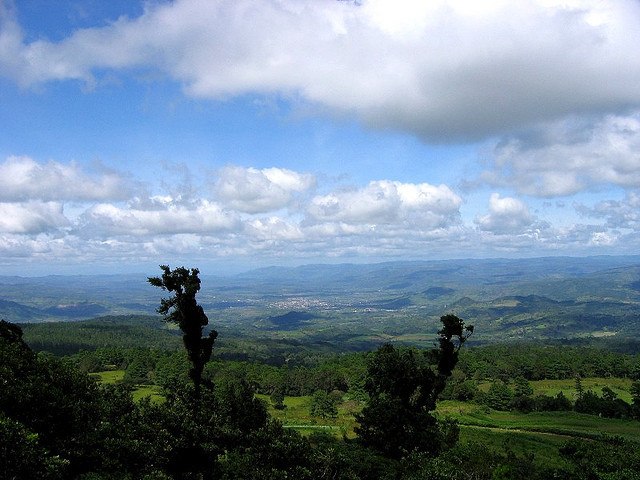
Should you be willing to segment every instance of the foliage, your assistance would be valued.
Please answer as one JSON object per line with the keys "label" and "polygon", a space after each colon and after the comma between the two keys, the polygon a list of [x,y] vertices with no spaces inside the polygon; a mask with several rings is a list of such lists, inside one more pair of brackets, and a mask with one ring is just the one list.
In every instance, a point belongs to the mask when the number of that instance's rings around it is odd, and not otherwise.
{"label": "foliage", "polygon": [[574,480],[590,480],[594,479],[611,480],[640,480],[640,449],[637,445],[617,437],[609,437],[605,436],[594,442],[571,441],[561,448],[560,452],[573,467],[572,472]]}
{"label": "foliage", "polygon": [[0,416],[0,470],[4,478],[12,479],[27,478],[50,480],[62,478],[68,463],[56,456],[51,455],[47,450],[40,445],[38,435],[29,431],[20,422]]}
{"label": "foliage", "polygon": [[43,462],[50,458],[54,460],[54,466],[64,465],[65,478],[98,471],[116,473],[126,464],[126,470],[132,473],[149,471],[156,458],[158,442],[162,437],[161,432],[156,431],[143,410],[132,402],[129,390],[124,386],[109,386],[101,388],[90,378],[67,365],[49,356],[37,356],[22,342],[20,335],[11,337],[0,333],[0,382],[3,386],[0,396],[0,415],[10,419],[14,435],[21,435],[27,442],[17,443],[13,448],[20,448],[23,455],[28,457],[36,449],[41,449]]}
{"label": "foliage", "polygon": [[640,420],[640,381],[635,381],[632,385],[630,390],[632,397],[632,415],[635,419]]}
{"label": "foliage", "polygon": [[326,433],[314,433],[308,438],[313,447],[313,462],[317,479],[371,480],[390,480],[398,478],[398,465],[396,461],[380,456],[374,451],[363,446],[358,442],[338,439]]}
{"label": "foliage", "polygon": [[174,350],[180,347],[180,338],[176,332],[158,324],[156,316],[130,315],[100,317],[88,320],[69,322],[57,322],[34,324],[23,324],[24,340],[34,351],[45,351],[59,355],[72,355],[83,351],[87,352],[100,351],[105,361],[111,355],[123,349],[148,348]]}
{"label": "foliage", "polygon": [[513,391],[515,397],[529,396],[533,394],[533,389],[531,385],[528,380],[521,376],[517,376],[513,382],[514,386]]}
{"label": "foliage", "polygon": [[159,356],[154,372],[154,382],[168,392],[172,390],[184,388],[189,381],[189,362],[187,357],[183,351],[179,351],[166,355]]}
{"label": "foliage", "polygon": [[508,410],[513,400],[513,392],[505,382],[501,380],[493,382],[487,392],[479,398],[480,402],[496,410]]}
{"label": "foliage", "polygon": [[282,389],[278,388],[274,390],[270,396],[270,400],[274,408],[280,410],[286,408],[284,401],[285,397],[282,391]]}
{"label": "foliage", "polygon": [[[448,372],[450,363],[439,363],[441,353],[384,347],[374,354],[341,356],[298,367],[278,367],[247,362],[211,361],[203,375],[199,409],[194,409],[195,388],[187,377],[190,364],[186,353],[145,348],[96,350],[96,364],[108,363],[129,370],[165,386],[165,402],[133,401],[127,382],[99,386],[76,367],[93,363],[88,352],[74,356],[72,362],[34,353],[23,343],[20,329],[5,323],[0,330],[0,433],[0,472],[20,478],[66,479],[185,479],[189,478],[254,479],[442,479],[473,478],[477,479],[562,478],[569,480],[635,478],[637,423],[569,412],[536,413],[537,406],[570,402],[564,395],[532,395],[524,380],[507,378],[506,386],[536,406],[530,414],[489,410],[468,402],[439,402],[445,408],[436,416],[425,408],[425,417],[411,411],[402,417],[404,392],[439,375],[438,365]],[[346,385],[345,399],[353,399],[351,392],[367,389],[364,398],[385,399],[371,418],[391,441],[409,435],[422,450],[407,442],[401,455],[391,455],[370,444],[356,440],[343,440],[317,433],[306,439],[269,418],[265,404],[254,396],[254,385],[261,389],[276,388],[307,392]],[[616,384],[612,379],[601,391],[600,401],[616,402],[619,388],[632,389],[631,399],[637,399],[640,389],[635,383]],[[544,456],[568,435],[593,439],[588,443],[574,441],[562,450],[567,462]],[[477,384],[462,371],[450,371],[454,387]],[[394,431],[392,425],[417,419],[431,418],[434,423],[414,424],[419,428]],[[455,444],[460,426],[441,418],[451,414],[462,424],[464,443]],[[613,442],[597,440],[599,430],[625,436]],[[433,398],[414,388],[407,404]],[[367,358],[370,372],[379,373],[379,380],[362,382]],[[630,453],[623,463],[613,461],[617,447]],[[336,419],[326,419],[329,424],[339,424],[346,410],[344,400]],[[604,385],[603,380],[583,379],[584,386]],[[303,413],[308,422],[309,403],[304,404]],[[281,415],[291,415],[296,409],[289,407]],[[434,435],[427,439],[420,437],[425,431]],[[329,398],[339,395],[320,390]],[[546,450],[537,450],[546,441]]]}
{"label": "foliage", "polygon": [[[20,478],[91,479],[268,479],[291,478],[307,479],[552,478],[632,478],[638,467],[634,454],[614,465],[615,448],[635,452],[638,426],[631,420],[607,420],[604,416],[638,417],[640,383],[634,383],[629,394],[630,378],[640,378],[640,358],[588,347],[525,344],[493,345],[459,351],[470,331],[453,314],[443,317],[438,350],[426,352],[387,345],[375,352],[327,356],[327,343],[301,343],[299,331],[288,331],[286,340],[235,339],[216,351],[218,358],[208,363],[216,333],[203,338],[208,319],[194,297],[201,288],[197,270],[162,268],[164,275],[149,282],[175,294],[161,303],[160,311],[182,330],[186,351],[176,351],[176,335],[167,329],[149,327],[147,317],[137,326],[108,321],[79,322],[58,328],[47,343],[46,325],[28,329],[56,353],[74,353],[73,357],[61,360],[31,351],[22,340],[20,328],[0,323],[0,472]],[[315,434],[306,439],[270,418],[262,399],[270,395],[275,406],[284,404],[284,395],[308,395],[299,410],[291,407],[276,413],[282,419],[302,409],[307,423],[324,423],[346,432],[341,418],[367,404],[360,417],[360,440],[337,439],[330,435]],[[574,378],[578,375],[626,376],[625,386],[605,382],[592,391],[587,378],[575,406],[591,415],[562,411],[574,407],[563,391],[535,396],[531,379]],[[591,439],[590,445],[575,441],[562,449],[568,463],[545,466],[534,444],[550,438],[559,443],[564,435]],[[136,383],[155,383],[163,388],[165,402],[133,401],[131,387]],[[457,443],[460,425],[444,417],[452,412],[434,412],[437,399],[458,398],[454,413],[468,438],[482,443]],[[99,386],[84,373],[106,369],[124,371],[125,382]],[[610,430],[625,436],[625,440],[597,440],[594,432]],[[531,451],[512,448],[513,438],[526,436]],[[507,440],[504,445],[487,445],[490,436]],[[394,298],[377,300],[377,305],[388,306],[397,303]],[[498,412],[469,402],[483,399]],[[317,418],[309,419],[309,404],[313,404]],[[398,325],[403,324],[405,312],[396,312]],[[335,410],[337,396],[346,399]],[[405,305],[418,299],[404,296]],[[406,324],[418,321],[409,313]],[[532,296],[520,303],[540,301]],[[313,321],[328,321],[319,315]]]}
{"label": "foliage", "polygon": [[317,390],[313,395],[311,399],[310,410],[310,415],[314,417],[329,418],[335,418],[338,414],[336,398],[334,397],[323,390]]}
{"label": "foliage", "polygon": [[152,285],[174,293],[170,298],[162,299],[158,312],[164,315],[167,321],[176,324],[183,333],[183,342],[191,364],[189,375],[194,384],[196,396],[199,394],[204,366],[210,359],[214,342],[218,334],[216,330],[211,330],[207,337],[202,337],[203,329],[208,323],[208,319],[202,307],[197,304],[195,297],[200,289],[199,269],[193,269],[189,270],[183,267],[179,267],[172,270],[167,265],[160,265],[163,272],[162,277],[149,277],[148,281]]}
{"label": "foliage", "polygon": [[546,480],[553,477],[553,473],[548,469],[535,464],[533,454],[519,454],[507,447],[504,452],[498,452],[489,448],[486,444],[475,442],[456,445],[443,455],[436,457],[415,453],[403,460],[400,477],[404,480],[465,480],[469,479],[480,480],[519,480],[525,478],[533,480]]}
{"label": "foliage", "polygon": [[463,321],[452,315],[446,315],[441,318],[443,326],[439,333],[439,350],[425,352],[419,357],[411,350],[399,350],[389,344],[382,346],[371,358],[368,365],[368,376],[365,388],[371,399],[357,418],[359,426],[355,429],[363,444],[371,447],[392,458],[400,458],[414,451],[435,455],[456,441],[455,427],[439,423],[431,413],[435,408],[437,398],[444,389],[446,380],[451,374],[457,361],[459,349],[473,331],[473,327],[465,327]]}
{"label": "foliage", "polygon": [[[268,418],[264,404],[255,398],[253,391],[246,382],[229,380],[213,388],[203,383],[200,394],[200,408],[193,409],[196,398],[195,388],[187,384],[171,390],[163,403],[155,403],[145,400],[134,403],[127,383],[98,386],[94,381],[71,366],[48,356],[37,356],[22,342],[20,328],[2,322],[0,326],[0,405],[0,443],[3,472],[18,478],[68,479],[109,478],[311,478],[297,475],[307,471],[312,462],[306,441],[293,432],[288,432]],[[234,462],[240,458],[259,472],[273,472],[273,477],[253,477],[242,472],[232,476]]]}
{"label": "foliage", "polygon": [[640,378],[640,355],[633,355],[618,353],[610,349],[562,344],[557,345],[534,343],[511,343],[507,344],[495,344],[465,349],[461,354],[458,367],[467,377],[479,380],[490,379],[499,379],[506,380],[522,377],[528,380],[557,379],[572,379],[578,377],[617,377]]}
{"label": "foliage", "polygon": [[608,387],[604,387],[602,398],[590,390],[584,392],[575,402],[575,409],[577,412],[586,413],[594,415],[599,415],[611,418],[627,418],[632,416],[632,409],[630,405],[618,398],[616,394]]}

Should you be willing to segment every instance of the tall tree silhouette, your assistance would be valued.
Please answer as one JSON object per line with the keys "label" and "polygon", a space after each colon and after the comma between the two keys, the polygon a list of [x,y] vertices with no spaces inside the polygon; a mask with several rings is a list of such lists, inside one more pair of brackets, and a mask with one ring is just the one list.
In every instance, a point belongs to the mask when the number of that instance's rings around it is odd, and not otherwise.
{"label": "tall tree silhouette", "polygon": [[398,350],[391,344],[384,344],[369,358],[365,388],[370,398],[368,404],[356,418],[360,425],[354,429],[364,445],[372,447],[391,458],[401,458],[415,451],[434,456],[457,441],[458,428],[447,422],[439,422],[431,412],[435,409],[438,396],[444,390],[446,382],[457,362],[460,348],[473,331],[473,326],[465,326],[463,321],[454,315],[446,315],[440,318],[443,326],[439,332],[439,348],[420,354],[409,349]]}
{"label": "tall tree silhouette", "polygon": [[165,320],[177,324],[183,333],[183,341],[191,366],[189,375],[194,385],[196,397],[200,395],[200,388],[202,381],[202,373],[205,365],[211,356],[214,342],[218,334],[214,329],[206,337],[202,337],[203,329],[208,323],[208,319],[202,307],[197,304],[195,297],[200,288],[199,270],[195,268],[189,269],[182,267],[178,267],[172,270],[166,265],[160,265],[163,272],[162,277],[149,277],[148,281],[152,285],[174,293],[173,297],[161,299],[161,303],[157,311],[165,316]]}

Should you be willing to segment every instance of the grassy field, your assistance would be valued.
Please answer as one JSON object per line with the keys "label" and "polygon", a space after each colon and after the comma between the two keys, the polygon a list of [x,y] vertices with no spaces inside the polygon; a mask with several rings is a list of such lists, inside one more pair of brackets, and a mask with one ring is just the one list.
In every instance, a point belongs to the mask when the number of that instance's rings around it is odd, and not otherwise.
{"label": "grassy field", "polygon": [[565,436],[538,432],[518,431],[460,425],[460,443],[481,443],[498,452],[509,450],[520,456],[533,454],[535,462],[551,467],[562,467],[565,463],[559,454],[559,448],[570,439]]}
{"label": "grassy field", "polygon": [[[152,402],[162,402],[164,398],[159,387],[155,385],[136,385],[132,393],[134,401],[138,401],[149,396]],[[104,384],[114,384],[122,381],[125,373],[124,370],[109,370],[105,371],[97,372],[90,375],[98,379],[99,383]]]}
{"label": "grassy field", "polygon": [[[562,466],[564,461],[559,454],[559,447],[573,438],[586,439],[595,439],[603,434],[622,437],[640,443],[640,422],[634,421],[602,418],[573,412],[540,412],[526,413],[497,411],[470,402],[448,401],[440,401],[436,413],[440,417],[451,417],[458,421],[460,428],[460,443],[478,442],[487,445],[500,452],[509,450],[519,455],[533,454],[535,461],[548,466]],[[270,413],[287,427],[295,429],[304,435],[320,430],[330,431],[338,437],[353,438],[356,424],[354,415],[361,410],[362,404],[351,401],[344,402],[339,405],[337,419],[324,419],[310,416],[311,397],[285,397],[284,403],[287,408],[280,410],[273,409],[267,395],[259,395],[269,407]],[[544,386],[547,392],[557,386],[552,383]],[[599,383],[595,380],[589,384],[595,387]]]}
{"label": "grassy field", "polygon": [[124,370],[106,370],[108,371],[103,371],[90,374],[92,377],[97,378],[99,383],[104,384],[112,384],[120,382],[123,380],[125,372]]}
{"label": "grassy field", "polygon": [[137,402],[144,398],[149,397],[152,403],[164,402],[166,398],[162,395],[160,387],[155,385],[137,385],[132,393],[133,400]]}
{"label": "grassy field", "polygon": [[455,401],[444,401],[439,403],[437,413],[442,416],[447,416],[455,419],[462,425],[478,428],[486,428],[504,431],[525,432],[533,432],[561,436],[567,438],[575,437],[582,438],[595,438],[603,434],[619,436],[633,441],[640,442],[640,422],[636,421],[604,418],[573,412],[535,412],[527,413],[498,411],[470,403]]}
{"label": "grassy field", "polygon": [[[612,378],[588,377],[581,380],[582,388],[586,391],[590,390],[602,397],[602,388],[606,386],[616,393],[618,397],[628,403],[631,403],[632,399],[630,391],[632,380],[627,378]],[[564,379],[560,380],[541,380],[529,382],[533,390],[533,395],[540,395],[554,396],[561,392],[572,401],[576,401],[577,393],[575,386],[576,383],[574,379]],[[491,386],[491,382],[483,382],[478,385],[479,390],[487,392]]]}
{"label": "grassy field", "polygon": [[347,401],[343,402],[338,405],[338,415],[335,419],[327,418],[314,417],[310,415],[311,396],[293,397],[285,397],[284,402],[285,408],[280,410],[274,409],[267,395],[256,395],[268,404],[269,413],[275,418],[281,421],[284,426],[288,428],[293,428],[304,434],[312,433],[319,430],[326,431],[330,431],[339,437],[346,436],[352,439],[355,435],[353,430],[356,424],[354,415],[361,410],[362,406],[359,402]]}
{"label": "grassy field", "polygon": [[603,434],[622,437],[640,443],[640,422],[636,421],[603,418],[572,412],[534,412],[526,414],[517,412],[504,412],[492,410],[485,407],[463,402],[444,401],[439,403],[437,411],[439,415],[455,418],[460,424],[460,442],[480,442],[499,451],[507,449],[519,454],[533,454],[536,461],[546,465],[561,467],[564,461],[559,454],[559,447],[572,438],[591,439],[597,438]]}
{"label": "grassy field", "polygon": [[[631,403],[632,399],[630,391],[632,380],[621,378],[583,378],[581,383],[585,391],[591,390],[598,395],[602,396],[602,388],[606,386],[612,390],[623,400],[628,403]],[[575,387],[575,380],[572,379],[568,380],[543,380],[530,382],[535,394],[533,395],[542,394],[550,396],[554,396],[562,391],[570,400],[575,401],[577,394]]]}

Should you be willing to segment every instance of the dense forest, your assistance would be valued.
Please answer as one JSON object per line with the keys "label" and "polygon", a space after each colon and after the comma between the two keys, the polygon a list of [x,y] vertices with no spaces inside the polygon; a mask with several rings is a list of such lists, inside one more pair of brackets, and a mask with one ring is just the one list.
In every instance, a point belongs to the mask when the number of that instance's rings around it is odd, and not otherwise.
{"label": "dense forest", "polygon": [[[399,441],[393,429],[384,430],[384,442],[361,432],[353,438],[340,438],[319,431],[305,437],[269,416],[267,404],[278,405],[285,396],[311,395],[316,417],[335,415],[335,395],[361,400],[365,405],[372,405],[371,400],[389,397],[372,384],[372,378],[381,378],[380,365],[388,365],[389,372],[407,372],[406,390],[414,394],[425,373],[434,371],[434,353],[389,346],[376,351],[310,359],[307,364],[279,365],[215,358],[206,364],[202,394],[196,408],[186,352],[178,349],[102,347],[62,357],[32,351],[23,341],[19,327],[3,322],[0,344],[2,394],[0,400],[0,416],[3,471],[6,478],[239,478],[411,478],[522,478],[525,472],[533,478],[631,478],[640,467],[638,455],[630,454],[624,464],[614,461],[620,448],[639,451],[633,442],[619,437],[599,437],[588,440],[569,440],[559,448],[559,455],[567,461],[562,468],[546,468],[530,456],[493,448],[480,442],[458,443],[456,423],[439,420],[437,433],[426,424],[427,439],[420,443],[418,432],[412,432],[410,445]],[[626,364],[628,369],[616,372],[637,380],[638,357],[622,354],[597,355],[597,350],[579,349],[568,352],[559,347],[522,346],[499,358],[504,346],[461,349],[459,361],[437,399],[459,398],[499,409],[551,410],[574,409],[596,415],[637,417],[640,391],[635,381],[631,404],[609,395],[597,395],[585,389],[582,401],[534,396],[526,378],[508,374],[528,359],[544,359],[550,366],[560,364],[564,355],[572,355],[576,365],[593,368],[599,365],[605,375]],[[163,401],[133,400],[132,393],[138,384],[159,385]],[[114,384],[98,384],[88,371],[124,370],[124,380]],[[397,411],[391,418],[382,416],[378,406],[366,431],[373,432],[387,424],[401,424]],[[477,388],[488,381],[490,388],[483,391]],[[428,415],[432,405],[420,409]]]}
{"label": "dense forest", "polygon": [[[162,301],[160,310],[174,329],[154,329],[151,317],[111,317],[56,326],[34,325],[21,326],[0,321],[0,476],[12,479],[280,479],[516,479],[520,478],[613,479],[639,479],[640,355],[559,343],[548,345],[526,343],[463,347],[474,329],[454,315],[443,315],[436,345],[432,349],[386,344],[373,351],[336,354],[314,347],[305,348],[274,342],[272,355],[264,352],[271,346],[235,341],[225,345],[194,298],[199,288],[198,270],[167,271],[152,283],[174,295]],[[535,448],[519,450],[490,441],[492,435],[508,432],[501,424],[480,423],[485,413],[496,423],[502,418],[568,418],[599,427],[613,425],[620,434],[606,435],[588,429],[578,435],[555,426],[560,441],[549,458]],[[294,418],[294,401],[305,402],[311,433],[281,420],[288,415]],[[553,382],[570,382],[572,393],[535,390]],[[349,405],[353,425],[333,432],[323,426],[341,422]],[[592,389],[593,378],[605,378],[605,384]],[[481,415],[465,417],[470,406]],[[508,433],[515,439],[520,427]],[[103,380],[113,373],[117,381]]]}
{"label": "dense forest", "polygon": [[[475,443],[456,443],[455,424],[439,436],[437,452],[429,449],[388,452],[361,437],[341,438],[317,432],[305,437],[268,416],[267,404],[279,405],[285,396],[312,395],[316,416],[332,415],[331,397],[337,395],[368,403],[371,397],[371,365],[379,365],[384,351],[330,355],[311,354],[291,364],[267,364],[262,362],[230,360],[214,356],[204,367],[202,401],[196,406],[188,375],[189,361],[184,349],[164,348],[96,347],[60,357],[34,352],[22,341],[20,328],[4,323],[1,343],[2,369],[2,459],[7,478],[286,478],[516,478],[526,470],[535,478],[549,478],[551,474],[566,478],[627,478],[640,467],[637,456],[630,455],[625,466],[612,461],[619,448],[639,451],[629,440],[616,437],[569,441],[558,450],[566,462],[565,467],[546,469],[528,456]],[[640,393],[636,380],[631,403],[621,401],[611,391],[598,395],[585,388],[582,401],[532,395],[529,380],[569,376],[579,383],[582,375],[621,376],[638,380],[640,356],[576,347],[522,345],[462,348],[457,364],[438,398],[472,401],[497,409],[554,410],[573,409],[593,414],[626,417],[637,417]],[[416,349],[395,347],[394,373],[405,367],[414,372],[422,362],[433,369],[433,358]],[[132,391],[140,384],[156,384],[160,389],[163,401],[133,400]],[[100,384],[87,373],[112,369],[125,371],[123,381],[113,384]],[[521,373],[532,372],[527,379]]]}

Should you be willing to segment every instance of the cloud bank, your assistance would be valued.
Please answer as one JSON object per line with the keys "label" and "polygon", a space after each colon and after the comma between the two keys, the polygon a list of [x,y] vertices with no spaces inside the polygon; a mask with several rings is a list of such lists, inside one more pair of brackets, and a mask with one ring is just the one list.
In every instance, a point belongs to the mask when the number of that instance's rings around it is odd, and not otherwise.
{"label": "cloud bank", "polygon": [[321,110],[356,117],[370,127],[411,132],[426,141],[446,142],[478,139],[579,113],[597,115],[637,108],[640,104],[640,63],[636,52],[640,50],[640,6],[633,0],[611,2],[583,1],[526,0],[518,3],[497,0],[481,3],[459,0],[434,2],[367,0],[359,3],[329,0],[269,0],[258,2],[247,0],[180,0],[147,4],[144,14],[137,18],[123,17],[105,27],[80,29],[59,43],[44,39],[28,42],[7,6],[1,11],[0,71],[25,86],[74,78],[92,86],[105,70],[159,71],[180,82],[188,95],[201,98],[222,99],[247,93],[276,94],[296,98]]}
{"label": "cloud bank", "polygon": [[[315,188],[324,187],[312,174],[276,168],[258,169],[230,165],[220,170],[210,180],[214,188],[175,196],[163,191],[142,199],[138,194],[123,198],[120,190],[109,193],[96,188],[93,196],[82,190],[69,190],[64,182],[55,182],[45,175],[47,181],[46,200],[25,200],[32,188],[21,175],[3,178],[4,186],[10,194],[0,205],[0,250],[5,262],[31,260],[90,262],[95,260],[116,262],[155,261],[159,258],[189,257],[206,261],[229,256],[278,260],[284,256],[288,259],[372,257],[378,258],[427,257],[451,257],[460,252],[496,252],[525,254],[533,248],[538,252],[569,253],[628,242],[628,248],[637,248],[639,194],[635,191],[620,201],[600,202],[591,207],[578,204],[574,206],[579,215],[594,222],[567,226],[555,225],[537,217],[522,200],[493,193],[489,196],[487,212],[467,222],[461,214],[465,199],[450,186],[400,182],[385,179],[372,181],[364,186],[342,185],[327,193],[316,193]],[[33,172],[71,172],[74,178],[89,179],[96,185],[110,184],[113,178],[123,179],[123,173],[89,174],[76,165],[37,161],[26,157],[10,157],[0,164],[0,169]],[[169,185],[168,189],[175,191],[181,186]]]}

